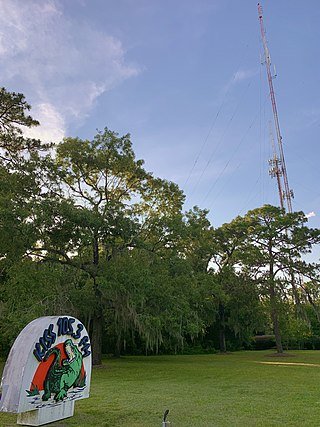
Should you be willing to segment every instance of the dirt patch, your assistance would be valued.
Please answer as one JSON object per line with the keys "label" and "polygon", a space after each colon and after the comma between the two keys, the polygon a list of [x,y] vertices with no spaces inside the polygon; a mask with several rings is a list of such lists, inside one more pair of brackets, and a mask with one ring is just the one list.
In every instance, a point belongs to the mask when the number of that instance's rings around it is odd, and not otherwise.
{"label": "dirt patch", "polygon": [[273,353],[264,355],[267,357],[277,357],[281,358],[290,357],[296,357],[296,355],[289,353],[286,352],[282,353],[278,353],[277,352]]}
{"label": "dirt patch", "polygon": [[217,352],[216,355],[222,355],[223,356],[230,355],[234,354],[231,352]]}
{"label": "dirt patch", "polygon": [[107,365],[103,364],[99,364],[101,365],[93,365],[92,368],[96,370],[97,368],[97,370],[102,369],[110,369]]}

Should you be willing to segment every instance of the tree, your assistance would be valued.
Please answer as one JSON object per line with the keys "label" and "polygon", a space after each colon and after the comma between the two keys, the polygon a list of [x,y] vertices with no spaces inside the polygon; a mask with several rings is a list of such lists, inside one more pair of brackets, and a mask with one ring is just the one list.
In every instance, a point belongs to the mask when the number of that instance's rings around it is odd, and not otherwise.
{"label": "tree", "polygon": [[247,235],[242,254],[239,259],[245,265],[251,269],[251,273],[259,285],[260,289],[260,295],[267,298],[270,305],[271,316],[278,353],[283,353],[279,315],[280,308],[283,300],[288,297],[297,295],[296,289],[300,286],[301,277],[305,277],[313,280],[318,277],[319,265],[307,262],[302,256],[312,251],[312,246],[320,242],[320,230],[306,227],[307,218],[302,212],[286,213],[279,208],[269,205],[249,211],[243,219]]}
{"label": "tree", "polygon": [[209,273],[215,277],[220,292],[216,295],[218,302],[218,317],[219,339],[220,352],[225,353],[227,350],[226,335],[228,329],[233,331],[235,335],[239,336],[242,340],[247,341],[249,337],[258,326],[260,309],[259,300],[259,296],[256,287],[247,273],[243,270],[239,268],[239,260],[243,250],[246,237],[246,227],[242,219],[236,217],[236,219],[214,230],[212,249],[211,267]]}
{"label": "tree", "polygon": [[[100,363],[103,329],[108,328],[118,335],[117,352],[129,334],[138,334],[146,350],[156,349],[161,343],[168,348],[181,346],[186,335],[196,335],[203,327],[197,299],[202,290],[200,276],[194,277],[194,271],[205,268],[206,260],[202,250],[195,256],[191,255],[202,246],[196,241],[208,224],[200,210],[185,218],[182,213],[183,194],[175,184],[155,177],[143,168],[143,161],[135,159],[129,135],[120,136],[108,129],[98,133],[92,141],[84,141],[77,138],[67,138],[52,152],[39,156],[38,149],[43,148],[39,142],[24,137],[19,126],[34,126],[38,123],[27,114],[30,108],[22,94],[8,93],[2,90],[1,155],[0,180],[0,263],[3,286],[1,311],[12,327],[1,329],[2,336],[9,340],[9,333],[29,320],[29,313],[47,314],[58,309],[57,298],[46,298],[45,294],[51,295],[50,282],[56,291],[62,286],[58,295],[69,295],[64,306],[59,305],[61,311],[67,310],[84,319],[92,335],[94,363]],[[26,287],[29,291],[23,311],[15,299],[15,292],[25,293]],[[18,322],[14,323],[14,309],[19,309],[22,313]],[[41,289],[37,290],[39,279],[42,283]],[[63,285],[63,276],[69,282]]]}
{"label": "tree", "polygon": [[207,217],[209,211],[200,209],[200,208],[196,206],[186,212],[184,222],[185,226],[184,233],[184,237],[182,241],[184,247],[183,247],[182,251],[193,267],[194,271],[198,272],[207,273],[209,263],[212,257],[212,251],[213,229]]}
{"label": "tree", "polygon": [[[116,346],[118,356],[128,343],[137,351],[152,352],[164,351],[175,352],[182,349],[187,341],[202,332],[205,325],[201,310],[201,303],[204,299],[205,287],[194,273],[190,264],[187,260],[182,258],[173,250],[168,250],[167,254],[150,252],[140,248],[134,248],[127,252],[123,252],[109,262],[109,266],[105,280],[108,287],[108,292],[113,303],[109,308],[106,318],[108,337],[113,341],[116,336]],[[139,342],[140,350],[135,347],[135,341]]]}
{"label": "tree", "polygon": [[2,149],[1,159],[6,159],[6,154],[10,153],[10,155],[21,153],[22,150],[35,150],[40,148],[41,142],[38,140],[30,138],[26,138],[23,133],[23,129],[39,125],[39,122],[31,117],[28,113],[32,107],[27,103],[23,94],[14,92],[8,92],[3,86],[0,90],[0,149]]}
{"label": "tree", "polygon": [[28,247],[34,242],[35,237],[32,231],[32,224],[29,220],[31,212],[31,200],[41,194],[41,175],[39,171],[40,158],[37,150],[48,147],[42,145],[38,140],[26,138],[23,133],[25,128],[36,126],[40,123],[33,119],[28,113],[31,108],[21,93],[9,92],[4,88],[0,88],[0,275],[6,274],[4,268],[23,255]]}
{"label": "tree", "polygon": [[92,308],[92,328],[93,362],[98,365],[101,360],[102,333],[105,325],[105,310],[113,306],[114,302],[106,284],[107,272],[111,261],[122,253],[127,252],[140,245],[145,234],[154,222],[171,220],[182,208],[183,195],[176,185],[170,182],[155,178],[143,169],[143,161],[135,159],[129,134],[120,137],[114,132],[106,129],[97,134],[92,141],[75,138],[67,138],[58,146],[56,159],[51,165],[51,174],[55,181],[50,186],[50,191],[47,198],[42,200],[37,208],[34,224],[39,231],[37,242],[30,251],[32,255],[49,262],[53,262],[71,266],[86,273],[92,282],[94,301]]}
{"label": "tree", "polygon": [[[24,310],[21,309],[20,302],[28,304],[22,295],[29,295],[28,302],[33,303],[28,287],[22,292],[20,286],[19,271],[31,271],[25,268],[26,265],[23,260],[29,248],[36,243],[38,234],[33,222],[34,206],[46,191],[43,185],[42,161],[38,151],[49,147],[38,140],[27,138],[24,134],[26,129],[40,124],[29,115],[30,107],[21,93],[9,92],[4,88],[0,88],[0,310],[0,315],[4,320],[1,326],[2,342],[11,340],[15,332],[20,330],[30,318],[31,311],[24,317]],[[15,324],[11,323],[14,319],[16,319]],[[20,316],[15,316],[18,311]]]}
{"label": "tree", "polygon": [[47,263],[38,263],[30,258],[25,258],[18,260],[9,267],[6,272],[6,278],[1,288],[2,310],[0,310],[0,335],[2,344],[11,344],[26,324],[38,317],[61,313],[70,313],[75,316],[85,314],[85,307],[88,303],[89,295],[85,291],[85,276],[80,272],[76,272],[71,267],[58,265],[54,265]]}

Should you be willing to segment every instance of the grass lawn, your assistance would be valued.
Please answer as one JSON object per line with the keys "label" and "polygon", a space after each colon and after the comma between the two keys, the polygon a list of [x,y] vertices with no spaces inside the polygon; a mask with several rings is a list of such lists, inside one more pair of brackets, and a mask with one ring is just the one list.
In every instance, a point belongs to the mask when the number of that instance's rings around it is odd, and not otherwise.
{"label": "grass lawn", "polygon": [[[240,426],[244,427],[257,426],[265,427],[272,426],[320,426],[320,351],[299,351],[289,352],[295,357],[268,357],[272,353],[264,352],[241,352],[224,355],[126,357],[119,359],[105,359],[102,367],[93,369],[90,398],[75,403],[75,417],[51,424],[55,427],[69,426],[138,427],[161,427],[163,413],[166,409],[170,410],[168,418],[172,427],[227,427]],[[0,427],[16,426],[16,415],[0,413]]]}

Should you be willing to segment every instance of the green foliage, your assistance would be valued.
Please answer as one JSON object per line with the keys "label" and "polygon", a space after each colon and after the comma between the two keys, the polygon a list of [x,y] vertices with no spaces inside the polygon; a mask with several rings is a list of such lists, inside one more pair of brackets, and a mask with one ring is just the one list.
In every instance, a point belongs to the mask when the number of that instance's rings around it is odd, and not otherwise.
{"label": "green foliage", "polygon": [[299,289],[304,290],[300,285],[303,281],[302,277],[318,278],[319,265],[307,262],[303,259],[304,255],[311,252],[313,245],[319,243],[320,235],[320,230],[306,227],[307,217],[301,212],[285,213],[279,208],[267,205],[248,212],[243,219],[243,223],[246,227],[246,235],[239,261],[250,270],[252,276],[260,287],[261,296],[269,298],[271,316],[278,352],[282,352],[281,331],[281,311],[284,307],[283,303],[287,297],[293,297],[295,302],[299,304]]}
{"label": "green foliage", "polygon": [[30,127],[39,125],[38,121],[33,119],[28,113],[31,108],[31,106],[27,103],[23,94],[14,92],[8,92],[3,86],[0,90],[0,149],[4,150],[6,154],[13,155],[22,150],[38,149],[42,143],[38,140],[23,137],[23,127]]}
{"label": "green foliage", "polygon": [[139,353],[178,352],[193,345],[204,348],[239,348],[248,344],[257,331],[275,331],[278,346],[282,334],[286,345],[302,345],[320,335],[316,325],[319,320],[319,265],[306,262],[304,257],[320,239],[320,231],[306,227],[306,218],[302,212],[286,214],[278,208],[267,205],[249,212],[214,230],[208,219],[208,211],[197,207],[183,213],[184,194],[176,184],[156,177],[145,169],[143,160],[136,159],[129,133],[122,136],[106,128],[92,139],[66,138],[52,151],[38,141],[26,138],[22,129],[39,124],[28,114],[30,107],[22,94],[7,92],[3,87],[0,91],[0,336],[3,351],[27,322],[37,316],[69,312],[83,320],[91,334],[95,364],[101,362],[101,348],[119,355],[128,351]]}
{"label": "green foliage", "polygon": [[134,249],[110,261],[104,285],[106,293],[112,302],[112,306],[108,309],[105,317],[108,321],[108,332],[110,336],[115,335],[123,342],[117,342],[124,349],[126,342],[137,333],[139,337],[140,345],[143,345],[146,352],[163,350],[170,351],[177,351],[183,347],[186,336],[196,336],[204,327],[204,323],[199,314],[200,310],[197,301],[204,300],[204,291],[202,282],[197,276],[193,276],[192,271],[187,261],[177,257],[164,258],[155,254],[151,255],[142,250]]}
{"label": "green foliage", "polygon": [[[98,342],[104,328],[118,337],[116,352],[120,353],[122,345],[128,334],[137,334],[144,342],[146,350],[157,350],[165,340],[181,346],[185,333],[198,333],[203,326],[195,311],[189,310],[189,287],[181,284],[191,280],[192,269],[179,253],[180,240],[189,235],[181,213],[183,194],[175,184],[154,177],[143,169],[143,161],[135,159],[129,135],[120,137],[114,132],[106,129],[97,134],[92,141],[83,141],[78,138],[67,138],[58,146],[55,162],[46,162],[47,176],[52,176],[54,189],[36,205],[34,225],[38,231],[36,244],[29,249],[34,259],[68,266],[85,273],[91,284],[93,298],[89,299],[91,313],[93,341]],[[178,269],[180,273],[170,274]],[[102,356],[98,354],[97,361]]]}
{"label": "green foliage", "polygon": [[215,329],[219,329],[219,346],[221,352],[225,352],[229,349],[241,348],[249,343],[256,330],[261,329],[264,322],[264,318],[258,289],[255,282],[250,276],[246,270],[240,268],[239,262],[247,235],[244,221],[238,218],[229,224],[225,224],[215,230],[213,234],[214,238],[212,248],[212,256],[209,273],[214,276],[220,290],[218,294],[215,295],[219,305],[218,315]]}
{"label": "green foliage", "polygon": [[[61,314],[67,312],[74,315],[83,315],[83,310],[80,310],[78,293],[79,293],[83,279],[80,275],[75,273],[70,267],[55,265],[34,263],[31,259],[26,259],[16,263],[12,267],[8,269],[6,280],[1,287],[1,300],[5,302],[0,313],[0,334],[2,343],[12,343],[15,338],[26,325],[35,318],[47,315]],[[82,307],[86,303],[82,300]]]}

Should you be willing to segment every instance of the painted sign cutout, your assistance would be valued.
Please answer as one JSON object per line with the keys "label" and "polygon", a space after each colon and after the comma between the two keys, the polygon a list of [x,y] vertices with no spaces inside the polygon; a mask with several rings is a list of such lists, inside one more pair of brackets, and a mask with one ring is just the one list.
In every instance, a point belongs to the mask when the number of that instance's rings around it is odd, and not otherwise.
{"label": "painted sign cutout", "polygon": [[17,338],[9,354],[4,371],[1,385],[2,393],[0,400],[0,411],[19,413],[18,424],[40,425],[73,415],[73,406],[75,400],[89,397],[89,393],[91,374],[91,346],[88,334],[83,324],[75,318],[68,316],[45,317],[34,320],[26,326]]}

